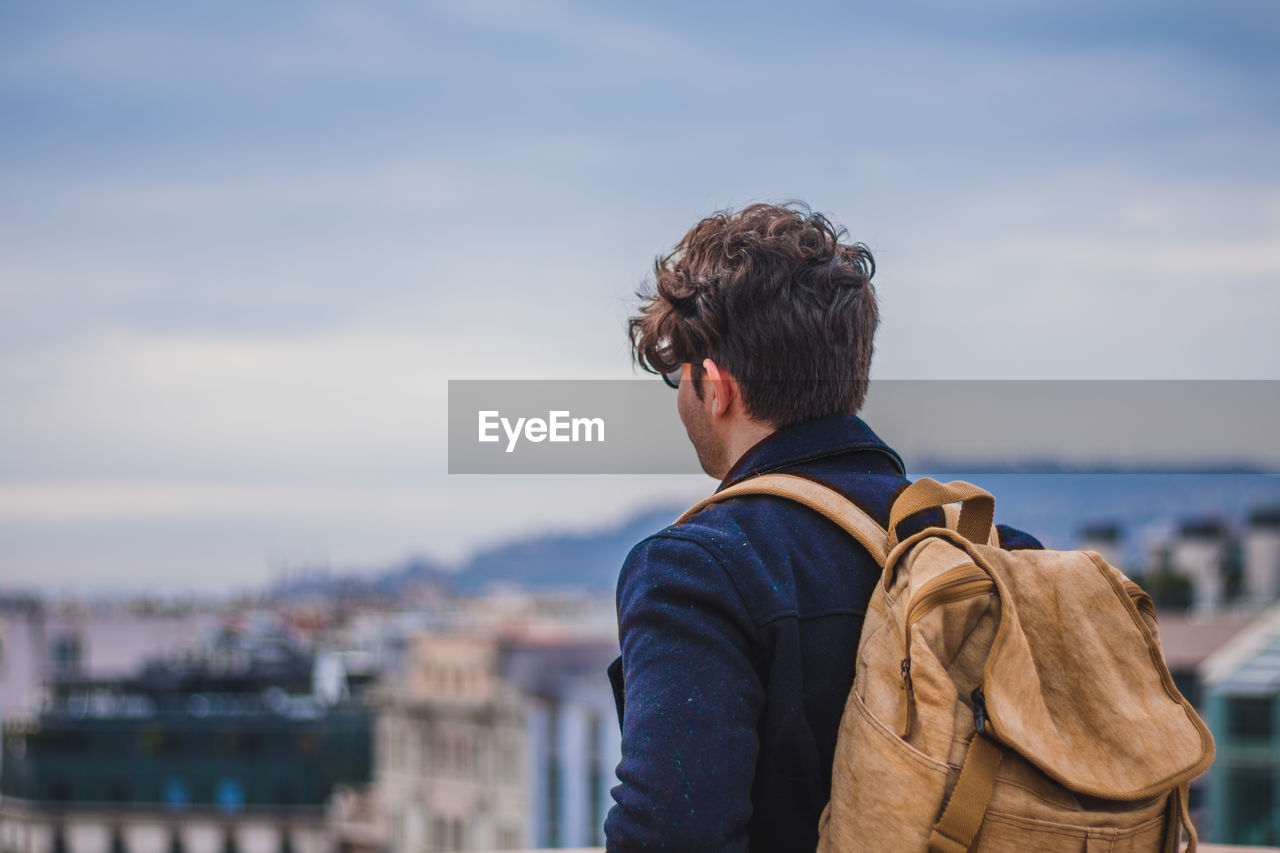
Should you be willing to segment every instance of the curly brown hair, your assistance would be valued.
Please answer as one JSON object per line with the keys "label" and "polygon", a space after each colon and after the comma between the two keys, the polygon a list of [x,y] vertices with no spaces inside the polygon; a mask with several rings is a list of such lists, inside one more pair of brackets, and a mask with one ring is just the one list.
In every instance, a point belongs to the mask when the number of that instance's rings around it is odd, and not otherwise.
{"label": "curly brown hair", "polygon": [[696,391],[701,398],[701,361],[709,357],[738,380],[747,414],[777,428],[836,413],[857,413],[865,400],[878,316],[877,301],[871,281],[876,265],[864,243],[846,244],[847,232],[800,202],[785,205],[753,204],[738,212],[721,212],[700,221],[682,238],[671,253],[655,260],[653,287],[637,294],[644,302],[628,323],[634,361],[649,372],[666,373],[689,361],[693,366]]}

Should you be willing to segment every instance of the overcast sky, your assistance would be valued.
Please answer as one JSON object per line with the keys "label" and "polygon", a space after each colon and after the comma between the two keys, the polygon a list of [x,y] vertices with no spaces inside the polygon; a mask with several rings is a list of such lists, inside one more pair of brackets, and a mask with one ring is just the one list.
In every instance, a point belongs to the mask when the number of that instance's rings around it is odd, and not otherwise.
{"label": "overcast sky", "polygon": [[445,473],[445,391],[448,378],[631,377],[623,323],[652,260],[703,214],[755,200],[804,199],[841,222],[876,253],[882,317],[874,375],[883,378],[1280,378],[1280,7],[1273,3],[898,3],[862,8],[846,3],[316,3],[5,3],[0,22],[0,589],[217,589],[259,583],[284,566],[376,567],[415,553],[453,560],[478,543],[538,529],[593,527],[660,500],[689,500],[714,484],[696,477],[451,477]]}

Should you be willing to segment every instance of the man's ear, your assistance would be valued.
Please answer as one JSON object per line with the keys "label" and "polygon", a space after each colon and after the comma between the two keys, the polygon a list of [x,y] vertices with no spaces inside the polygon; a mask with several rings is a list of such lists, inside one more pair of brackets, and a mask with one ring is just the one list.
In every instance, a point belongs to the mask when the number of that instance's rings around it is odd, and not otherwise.
{"label": "man's ear", "polygon": [[709,358],[705,358],[702,364],[710,383],[712,414],[717,416],[727,414],[738,395],[738,391],[736,382],[729,373],[718,366]]}

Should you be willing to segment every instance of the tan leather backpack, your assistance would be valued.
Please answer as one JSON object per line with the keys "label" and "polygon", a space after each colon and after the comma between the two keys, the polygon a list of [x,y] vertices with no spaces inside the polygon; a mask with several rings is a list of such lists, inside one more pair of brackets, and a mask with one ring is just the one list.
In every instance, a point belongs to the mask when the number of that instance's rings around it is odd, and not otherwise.
{"label": "tan leather backpack", "polygon": [[[1116,851],[1179,851],[1187,832],[1187,850],[1195,851],[1197,836],[1187,810],[1188,781],[1209,768],[1214,752],[1211,734],[1172,682],[1160,649],[1154,607],[1148,595],[1094,552],[1006,551],[997,546],[992,495],[969,483],[921,480],[906,488],[893,503],[888,532],[839,493],[798,475],[764,474],[723,490],[690,510],[741,495],[770,494],[799,502],[827,516],[858,540],[884,568],[864,621],[853,686],[841,722],[834,760],[831,799],[820,821],[820,851],[1018,851]],[[895,530],[908,516],[941,507],[947,522],[898,542]]]}

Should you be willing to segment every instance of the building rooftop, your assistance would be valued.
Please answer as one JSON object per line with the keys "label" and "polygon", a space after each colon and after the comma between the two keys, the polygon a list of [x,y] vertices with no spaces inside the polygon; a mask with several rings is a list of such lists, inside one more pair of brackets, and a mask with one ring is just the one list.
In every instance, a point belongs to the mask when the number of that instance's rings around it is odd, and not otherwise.
{"label": "building rooftop", "polygon": [[1159,615],[1159,635],[1167,666],[1173,671],[1197,668],[1203,661],[1251,624],[1258,616],[1257,611],[1228,611],[1199,614],[1162,611]]}
{"label": "building rooftop", "polygon": [[1226,689],[1232,692],[1262,694],[1280,692],[1280,603],[1276,603],[1256,616],[1250,624],[1230,638],[1204,660],[1201,666],[1202,677],[1207,687],[1218,690]]}

